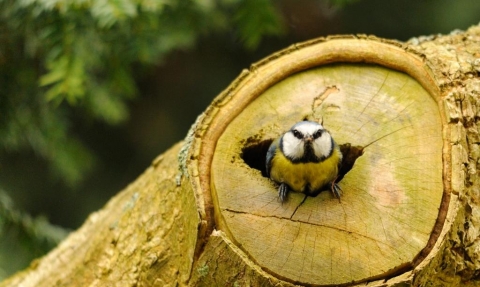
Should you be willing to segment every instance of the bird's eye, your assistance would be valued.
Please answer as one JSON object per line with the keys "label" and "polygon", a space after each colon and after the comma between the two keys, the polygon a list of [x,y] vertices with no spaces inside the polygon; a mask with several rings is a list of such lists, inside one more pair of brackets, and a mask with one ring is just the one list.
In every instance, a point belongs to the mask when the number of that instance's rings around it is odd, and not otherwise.
{"label": "bird's eye", "polygon": [[297,130],[294,130],[292,131],[294,136],[299,139],[300,139],[304,136]]}
{"label": "bird's eye", "polygon": [[315,140],[316,139],[320,137],[321,137],[321,136],[323,132],[323,130],[317,130],[314,134],[313,136]]}

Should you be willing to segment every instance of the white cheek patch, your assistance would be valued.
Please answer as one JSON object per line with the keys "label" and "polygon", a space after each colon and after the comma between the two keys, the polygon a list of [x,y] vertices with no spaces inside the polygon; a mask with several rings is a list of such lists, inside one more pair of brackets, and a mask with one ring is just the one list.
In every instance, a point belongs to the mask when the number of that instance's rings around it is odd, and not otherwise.
{"label": "white cheek patch", "polygon": [[304,146],[302,141],[294,136],[292,133],[288,132],[283,136],[282,143],[282,150],[285,156],[286,156],[293,159],[297,159],[301,158],[304,154]]}
{"label": "white cheek patch", "polygon": [[315,154],[318,158],[324,158],[329,156],[332,149],[332,140],[330,135],[328,132],[324,132],[321,137],[318,138],[313,142]]}

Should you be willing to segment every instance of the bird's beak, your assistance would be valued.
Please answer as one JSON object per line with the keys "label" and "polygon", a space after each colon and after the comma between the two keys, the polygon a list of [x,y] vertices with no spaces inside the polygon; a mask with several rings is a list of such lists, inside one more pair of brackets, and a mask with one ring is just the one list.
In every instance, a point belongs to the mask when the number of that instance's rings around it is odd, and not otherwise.
{"label": "bird's beak", "polygon": [[307,143],[311,143],[313,141],[313,137],[309,136],[305,138],[305,142]]}

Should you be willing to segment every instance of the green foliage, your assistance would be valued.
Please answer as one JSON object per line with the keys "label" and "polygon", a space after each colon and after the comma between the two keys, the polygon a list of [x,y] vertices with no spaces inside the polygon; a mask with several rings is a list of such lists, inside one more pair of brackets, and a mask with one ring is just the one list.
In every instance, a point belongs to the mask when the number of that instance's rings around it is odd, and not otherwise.
{"label": "green foliage", "polygon": [[[135,72],[159,63],[172,51],[192,47],[200,36],[220,31],[237,30],[246,47],[252,48],[258,44],[264,35],[277,34],[281,27],[276,27],[279,17],[271,2],[264,0],[257,6],[254,1],[210,0],[0,0],[0,155],[19,153],[30,150],[48,162],[52,174],[71,186],[76,185],[92,167],[95,161],[93,155],[73,133],[73,116],[91,122],[104,122],[112,125],[121,123],[128,118],[127,102],[137,95]],[[25,266],[30,260],[47,252],[65,236],[65,231],[51,225],[43,218],[33,218],[15,209],[9,198],[1,189],[0,184],[0,279]],[[254,15],[252,27],[249,15]]]}
{"label": "green foliage", "polygon": [[11,200],[4,191],[0,189],[0,280],[4,279],[7,275],[15,271],[20,268],[25,268],[31,260],[47,252],[58,244],[61,240],[67,236],[68,231],[59,227],[51,225],[44,217],[33,218],[15,208]]}
{"label": "green foliage", "polygon": [[271,0],[219,1],[205,0],[0,0],[0,126],[0,144],[5,152],[20,152],[29,148],[39,156],[47,160],[53,172],[70,185],[76,184],[91,167],[94,161],[93,157],[86,147],[71,134],[70,120],[73,111],[87,120],[102,121],[111,124],[121,123],[128,118],[127,102],[137,94],[132,66],[140,69],[146,65],[157,64],[171,51],[191,47],[201,35],[229,29],[237,31],[246,48],[255,48],[264,35],[278,35],[283,29],[282,21]]}
{"label": "green foliage", "polygon": [[264,35],[277,35],[282,33],[284,29],[284,25],[280,16],[276,13],[275,8],[271,5],[270,0],[245,0],[240,2],[236,11],[234,19],[238,24],[240,31],[240,35],[247,48],[252,49],[256,48]]}

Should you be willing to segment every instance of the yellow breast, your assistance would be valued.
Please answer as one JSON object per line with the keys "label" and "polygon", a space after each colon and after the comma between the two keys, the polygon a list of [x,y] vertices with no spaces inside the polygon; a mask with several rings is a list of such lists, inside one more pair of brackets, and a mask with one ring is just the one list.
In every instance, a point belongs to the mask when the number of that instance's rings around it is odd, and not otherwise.
{"label": "yellow breast", "polygon": [[321,188],[328,184],[338,176],[338,166],[341,154],[338,148],[335,148],[331,156],[323,161],[318,163],[292,163],[289,159],[284,156],[282,152],[277,151],[272,160],[272,166],[270,172],[270,177],[275,181],[279,183],[286,183],[294,192],[301,192],[309,194],[314,194],[319,192]]}

